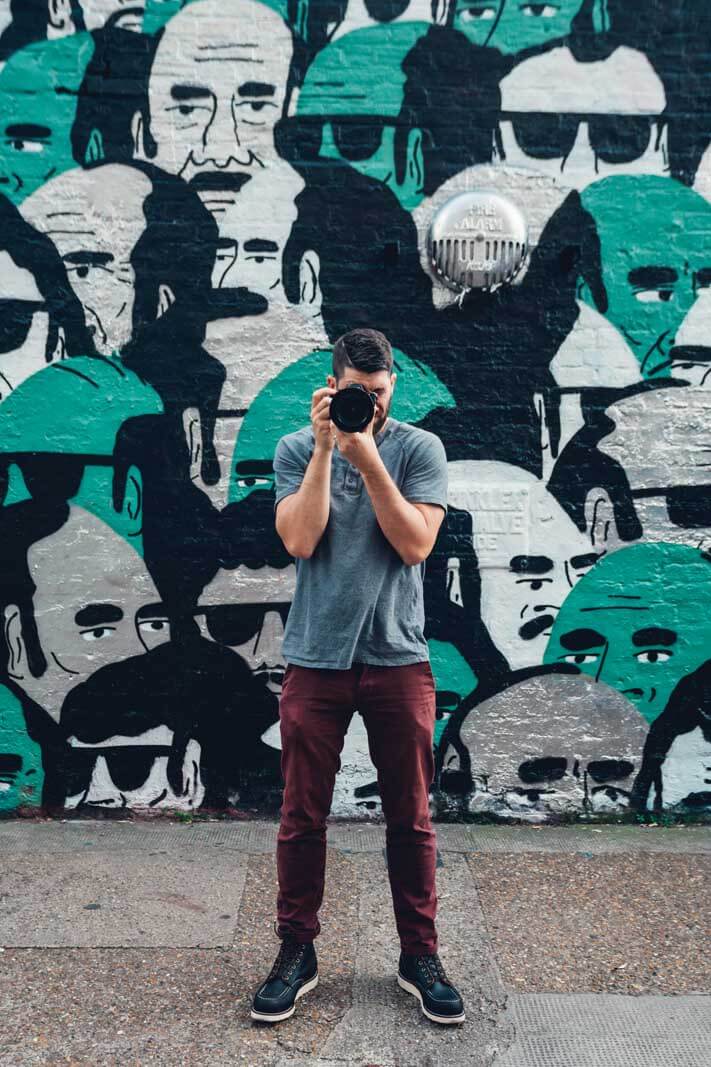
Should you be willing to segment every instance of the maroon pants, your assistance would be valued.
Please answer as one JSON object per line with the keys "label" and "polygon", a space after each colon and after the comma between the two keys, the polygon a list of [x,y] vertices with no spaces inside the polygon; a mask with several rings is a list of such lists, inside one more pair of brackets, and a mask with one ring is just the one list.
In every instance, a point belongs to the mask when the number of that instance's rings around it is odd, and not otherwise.
{"label": "maroon pants", "polygon": [[279,890],[277,907],[279,935],[289,934],[301,942],[310,941],[320,933],[318,913],[323,897],[326,854],[326,824],[347,727],[357,708],[366,724],[371,758],[375,765],[386,824],[387,861],[397,928],[403,952],[414,955],[437,952],[435,875],[436,841],[429,814],[429,787],[434,776],[433,731],[435,712],[435,687],[429,662],[412,665],[389,667],[355,664],[348,670],[312,669],[289,664],[285,675],[280,706],[282,749],[281,767],[285,785],[277,847]]}

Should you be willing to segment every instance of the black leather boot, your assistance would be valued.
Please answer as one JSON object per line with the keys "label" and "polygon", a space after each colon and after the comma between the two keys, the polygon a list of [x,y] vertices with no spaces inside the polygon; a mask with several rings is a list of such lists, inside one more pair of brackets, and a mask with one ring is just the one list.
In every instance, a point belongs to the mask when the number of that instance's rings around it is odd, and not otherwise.
{"label": "black leather boot", "polygon": [[443,1024],[459,1024],[465,1020],[464,1006],[461,996],[447,977],[441,962],[437,954],[423,955],[408,955],[401,953],[399,966],[398,983],[402,988],[416,997],[420,1002],[423,1014],[432,1021]]}
{"label": "black leather boot", "polygon": [[285,938],[272,968],[266,980],[259,988],[255,994],[251,1011],[251,1018],[258,1021],[274,1023],[287,1019],[294,1014],[297,1000],[318,985],[318,977],[316,953],[312,942],[299,943],[290,938]]}

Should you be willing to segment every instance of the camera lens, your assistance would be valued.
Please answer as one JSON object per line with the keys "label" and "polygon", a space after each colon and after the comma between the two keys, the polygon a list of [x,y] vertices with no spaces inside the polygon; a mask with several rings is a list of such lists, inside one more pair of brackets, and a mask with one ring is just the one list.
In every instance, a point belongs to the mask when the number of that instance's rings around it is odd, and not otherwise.
{"label": "camera lens", "polygon": [[341,390],[332,398],[330,410],[330,418],[338,428],[345,432],[353,433],[362,431],[373,419],[375,411],[375,400],[373,395],[363,386],[355,382]]}

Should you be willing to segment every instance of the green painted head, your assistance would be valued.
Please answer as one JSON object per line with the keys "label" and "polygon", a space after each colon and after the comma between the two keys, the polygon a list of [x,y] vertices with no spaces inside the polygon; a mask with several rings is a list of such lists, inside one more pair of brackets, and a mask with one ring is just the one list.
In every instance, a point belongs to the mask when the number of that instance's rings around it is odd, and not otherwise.
{"label": "green painted head", "polygon": [[87,66],[93,54],[94,44],[90,34],[82,33],[58,40],[38,42],[21,49],[10,57],[0,73],[0,181],[3,193],[18,204],[50,178],[76,166],[72,155],[71,132],[75,117],[78,92]]}
{"label": "green painted head", "polygon": [[127,468],[123,502],[119,511],[114,506],[114,457],[118,432],[127,420],[138,416],[163,414],[163,404],[155,390],[117,359],[100,357],[76,357],[52,364],[27,379],[0,404],[0,437],[2,452],[17,455],[16,462],[10,462],[8,486],[3,504],[7,505],[41,492],[61,475],[61,464],[57,464],[57,457],[77,458],[82,468],[78,487],[69,500],[92,512],[141,551],[142,479],[139,469],[132,465]]}
{"label": "green painted head", "polygon": [[37,807],[41,805],[44,776],[41,748],[28,736],[22,707],[19,699],[4,686],[0,686],[0,812],[9,812],[21,807]]}
{"label": "green painted head", "polygon": [[[670,371],[669,355],[679,328],[695,302],[700,291],[711,286],[711,204],[692,190],[671,179],[653,176],[614,176],[589,186],[581,195],[583,205],[594,218],[599,238],[603,280],[608,298],[607,318],[619,329],[636,355],[645,379],[669,377]],[[580,294],[594,307],[589,290],[584,285]]]}
{"label": "green painted head", "polygon": [[[146,0],[143,22],[143,32],[150,35],[158,33],[172,17],[185,7],[197,1],[195,0]],[[288,4],[287,0],[264,0],[265,4],[281,15],[286,22]]]}
{"label": "green painted head", "polygon": [[632,545],[602,559],[569,593],[556,619],[545,654],[545,663],[569,663],[624,694],[650,723],[664,711],[679,679],[701,666],[710,657],[711,615],[711,560],[696,549],[688,546],[657,543]]}
{"label": "green painted head", "polygon": [[[317,350],[285,368],[261,390],[251,405],[240,427],[232,462],[228,500],[232,503],[243,499],[256,489],[268,489],[274,485],[273,458],[279,438],[309,425],[311,397],[314,390],[325,385],[327,376],[332,373],[332,350]],[[416,423],[436,407],[455,407],[454,400],[442,382],[423,364],[411,359],[395,348],[393,369],[398,378],[393,404],[393,414],[398,420]]]}
{"label": "green painted head", "polygon": [[[536,47],[566,36],[570,33],[573,21],[582,8],[584,0],[552,0],[546,3],[526,2],[519,0],[456,0],[453,25],[475,44],[493,47],[505,54],[514,54],[528,48]],[[607,0],[596,0],[594,15],[594,29],[599,30],[607,28],[606,8]]]}
{"label": "green painted head", "polygon": [[311,127],[317,154],[323,158],[345,161],[363,174],[388,185],[406,210],[413,210],[422,199],[423,166],[420,131],[400,125],[406,77],[401,65],[410,51],[429,28],[427,23],[414,21],[368,27],[353,31],[331,43],[318,53],[308,70],[298,97],[297,116]]}

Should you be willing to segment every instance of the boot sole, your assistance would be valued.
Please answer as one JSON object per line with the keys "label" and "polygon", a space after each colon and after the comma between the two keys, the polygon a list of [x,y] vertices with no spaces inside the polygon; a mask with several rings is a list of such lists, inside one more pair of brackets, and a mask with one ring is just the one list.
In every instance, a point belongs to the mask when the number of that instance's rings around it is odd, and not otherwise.
{"label": "boot sole", "polygon": [[250,1015],[253,1020],[270,1023],[274,1023],[286,1020],[295,1014],[296,1007],[296,1003],[299,999],[318,985],[318,973],[313,978],[304,983],[299,989],[296,994],[294,1002],[290,1008],[284,1012],[276,1014],[265,1014],[251,1009]]}
{"label": "boot sole", "polygon": [[417,998],[420,1004],[422,1012],[428,1019],[439,1024],[449,1025],[454,1024],[459,1024],[465,1021],[465,1013],[455,1016],[440,1016],[433,1013],[426,1008],[420,991],[416,986],[405,979],[398,973],[397,980],[400,987]]}

